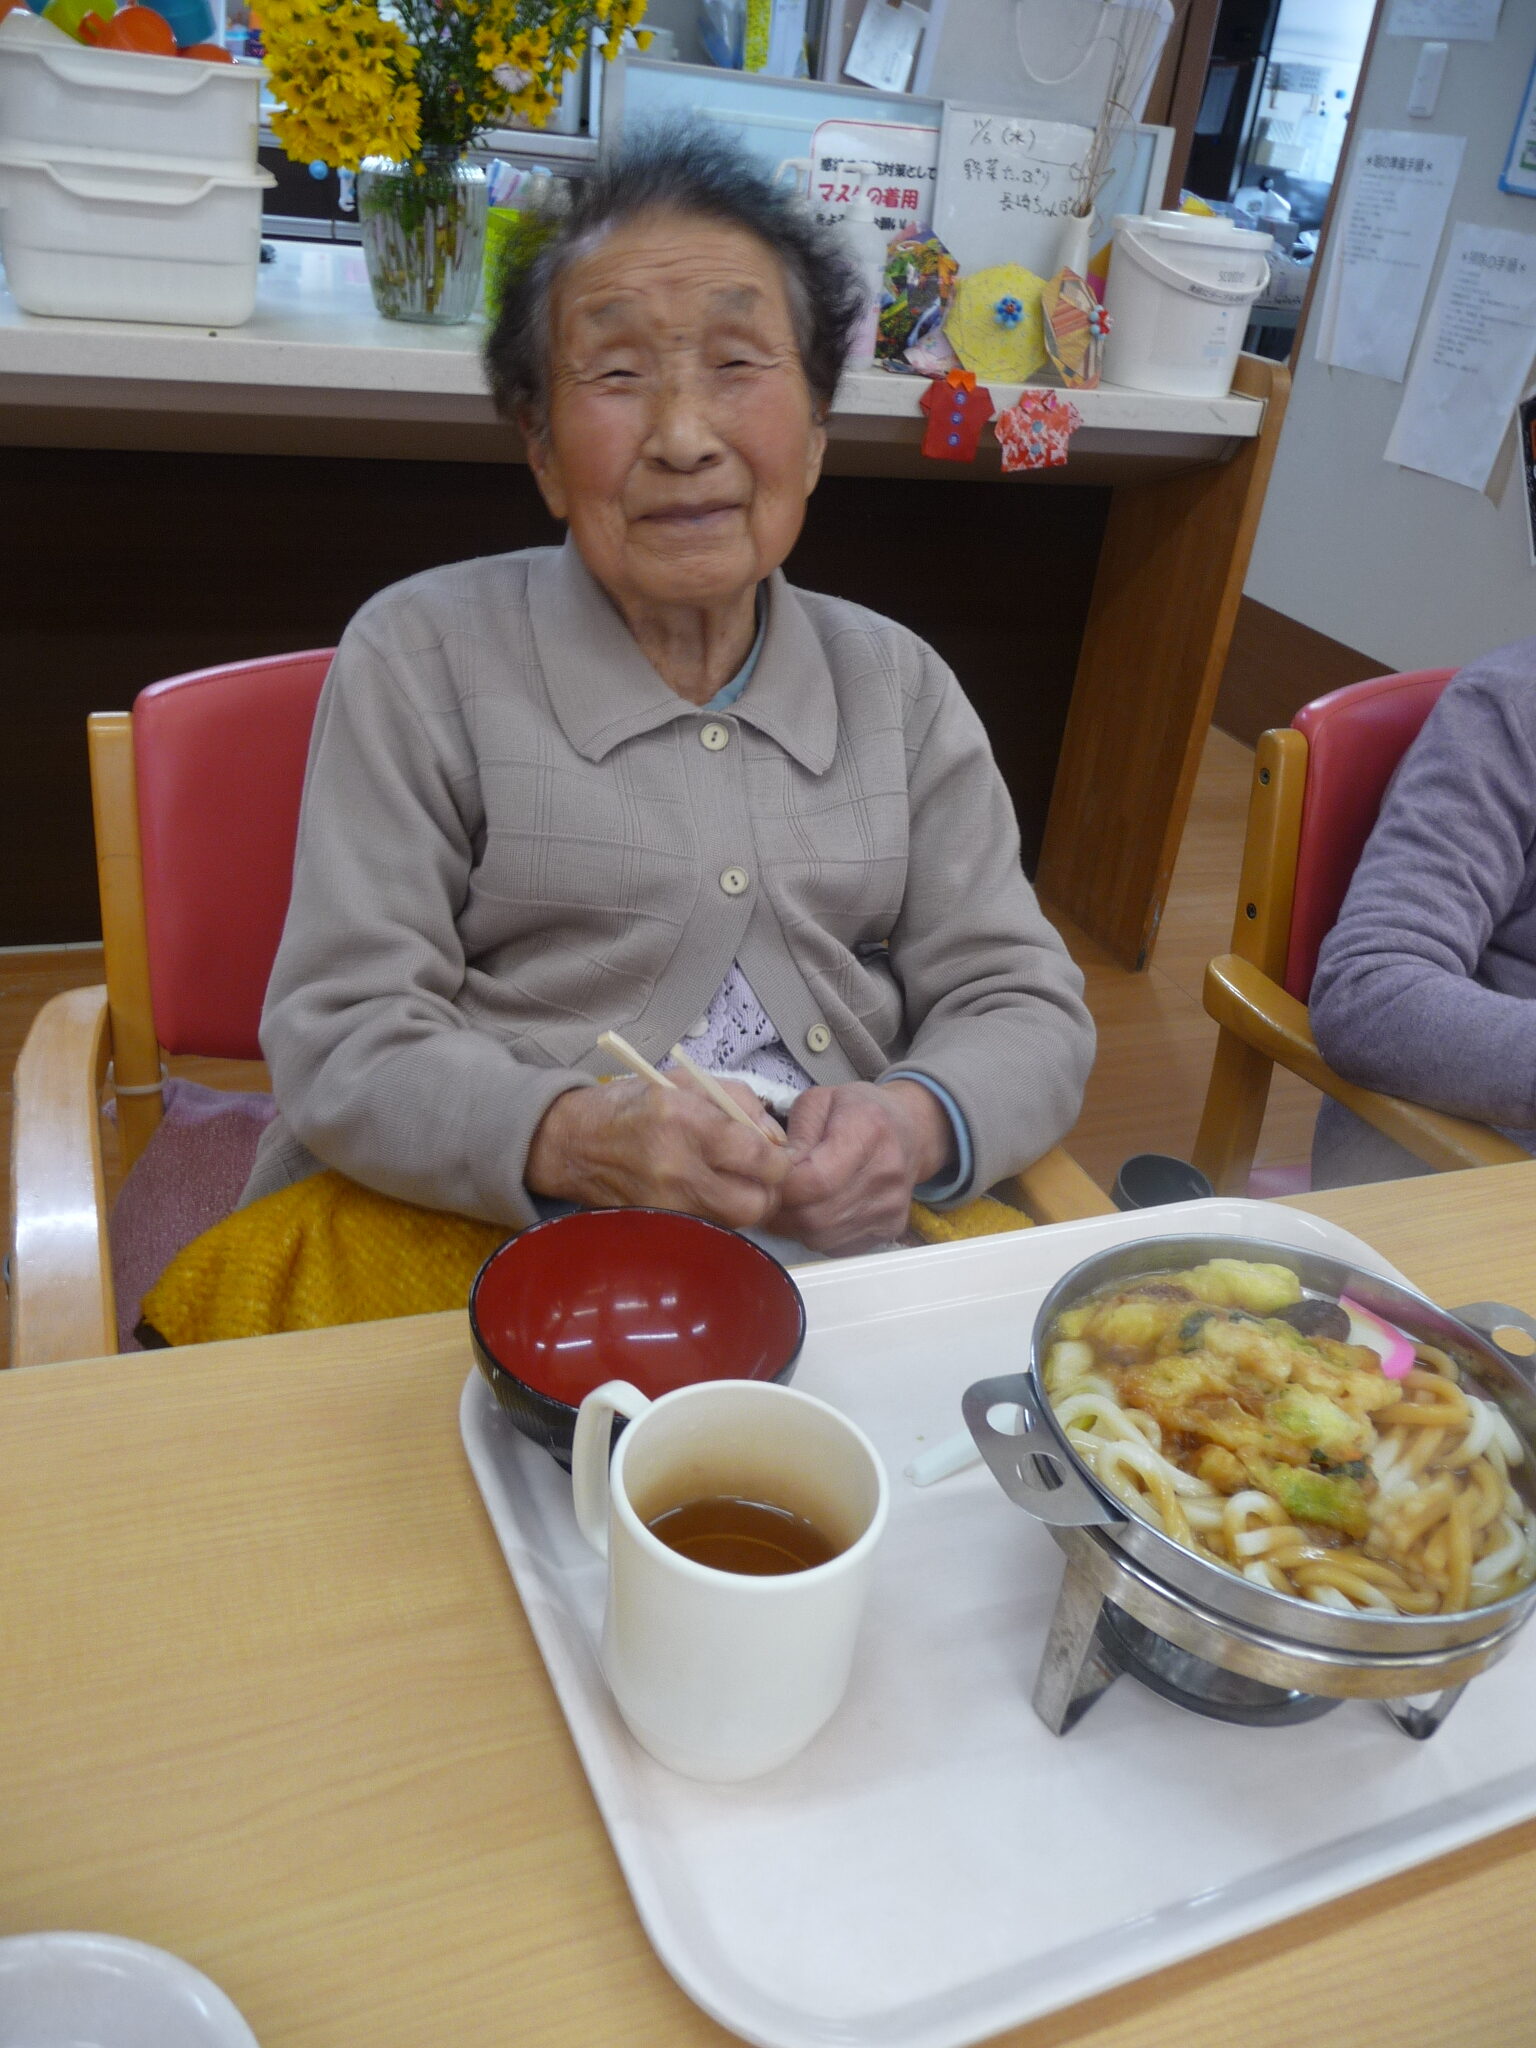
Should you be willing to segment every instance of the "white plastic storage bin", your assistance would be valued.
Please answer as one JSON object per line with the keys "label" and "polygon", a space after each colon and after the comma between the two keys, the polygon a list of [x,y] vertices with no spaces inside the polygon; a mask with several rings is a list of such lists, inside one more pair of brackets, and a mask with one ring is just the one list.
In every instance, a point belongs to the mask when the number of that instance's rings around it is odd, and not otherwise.
{"label": "white plastic storage bin", "polygon": [[23,310],[36,314],[208,326],[236,326],[249,318],[254,308],[260,257],[262,191],[276,182],[268,172],[225,177],[145,162],[109,164],[83,155],[30,158],[0,146],[0,247],[12,296]]}
{"label": "white plastic storage bin", "polygon": [[259,67],[101,49],[77,43],[23,9],[14,9],[0,21],[0,150],[36,157],[87,150],[196,163],[200,170],[224,176],[250,176],[256,171],[260,91],[267,73]]}

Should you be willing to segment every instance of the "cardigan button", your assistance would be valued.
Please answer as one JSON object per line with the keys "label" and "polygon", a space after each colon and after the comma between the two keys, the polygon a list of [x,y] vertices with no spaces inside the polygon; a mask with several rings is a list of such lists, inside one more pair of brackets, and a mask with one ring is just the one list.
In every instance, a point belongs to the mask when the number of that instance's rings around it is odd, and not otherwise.
{"label": "cardigan button", "polygon": [[824,1023],[818,1022],[807,1030],[805,1040],[807,1048],[812,1054],[824,1054],[832,1045],[832,1035],[830,1030]]}
{"label": "cardigan button", "polygon": [[748,874],[743,868],[732,866],[723,870],[718,880],[720,887],[728,896],[737,897],[746,892],[750,884]]}
{"label": "cardigan button", "polygon": [[730,728],[720,723],[712,722],[703,726],[699,734],[701,744],[709,751],[720,751],[726,748],[731,740]]}

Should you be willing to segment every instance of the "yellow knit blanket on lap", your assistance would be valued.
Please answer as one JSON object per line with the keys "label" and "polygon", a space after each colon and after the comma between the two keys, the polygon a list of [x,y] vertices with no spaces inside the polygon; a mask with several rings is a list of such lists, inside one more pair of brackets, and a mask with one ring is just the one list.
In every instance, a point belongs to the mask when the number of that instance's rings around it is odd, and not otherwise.
{"label": "yellow knit blanket on lap", "polygon": [[[473,1277],[489,1253],[514,1233],[507,1227],[420,1207],[375,1192],[332,1170],[305,1178],[231,1214],[180,1251],[142,1300],[141,1319],[173,1346],[437,1312],[464,1307]],[[941,1242],[1028,1227],[1029,1218],[987,1196],[944,1215],[913,1204],[911,1226],[927,1242]]]}
{"label": "yellow knit blanket on lap", "polygon": [[1034,1227],[1031,1218],[1008,1204],[984,1194],[953,1210],[940,1212],[918,1203],[912,1203],[909,1219],[911,1230],[926,1243],[948,1243]]}
{"label": "yellow knit blanket on lap", "polygon": [[489,1253],[513,1234],[507,1227],[413,1205],[372,1191],[333,1170],[309,1176],[232,1213],[179,1252],[143,1299],[141,1317],[170,1344],[178,1345],[317,1328],[463,1308],[473,1277]]}

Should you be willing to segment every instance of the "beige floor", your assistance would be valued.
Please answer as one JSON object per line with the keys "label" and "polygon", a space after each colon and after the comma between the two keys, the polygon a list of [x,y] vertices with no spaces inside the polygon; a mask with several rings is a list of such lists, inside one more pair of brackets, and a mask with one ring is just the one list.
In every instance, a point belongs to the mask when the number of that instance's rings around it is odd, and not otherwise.
{"label": "beige floor", "polygon": [[[1107,1189],[1122,1158],[1149,1150],[1187,1158],[1198,1126],[1217,1032],[1200,1001],[1204,969],[1211,956],[1228,948],[1253,763],[1251,750],[1214,728],[1209,736],[1152,966],[1140,976],[1124,971],[1064,919],[1058,921],[1087,979],[1087,997],[1099,1029],[1099,1051],[1080,1122],[1065,1143],[1090,1173]],[[1319,1093],[1277,1069],[1256,1165],[1306,1162]]]}
{"label": "beige floor", "polygon": [[[1107,1189],[1123,1157],[1152,1150],[1187,1157],[1199,1119],[1216,1032],[1199,1003],[1205,961],[1226,946],[1233,908],[1251,765],[1251,752],[1222,733],[1211,732],[1153,966],[1140,976],[1116,967],[1092,941],[1063,921],[1062,928],[1086,975],[1088,999],[1099,1028],[1099,1053],[1080,1122],[1066,1143],[1091,1174]],[[99,948],[0,954],[0,1143],[9,1157],[12,1067],[32,1018],[51,994],[101,980]],[[1286,1163],[1306,1160],[1318,1097],[1314,1091],[1284,1073],[1277,1074],[1257,1163]],[[217,1084],[252,1086],[259,1070],[193,1060],[177,1060],[174,1069]],[[0,1328],[0,1363],[4,1363],[4,1330]]]}

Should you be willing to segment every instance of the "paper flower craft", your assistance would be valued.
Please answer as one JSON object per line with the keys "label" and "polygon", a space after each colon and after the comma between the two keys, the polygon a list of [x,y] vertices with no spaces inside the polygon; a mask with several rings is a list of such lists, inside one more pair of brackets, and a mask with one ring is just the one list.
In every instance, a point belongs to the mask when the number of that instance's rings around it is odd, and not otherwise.
{"label": "paper flower craft", "polygon": [[1078,409],[1054,390],[1024,392],[1016,404],[999,415],[994,427],[1002,452],[1002,468],[1007,473],[1066,465],[1070,436],[1082,422]]}
{"label": "paper flower craft", "polygon": [[[945,322],[945,332],[963,366],[988,383],[1026,381],[1046,360],[1040,309],[1044,280],[1019,264],[1006,264],[960,276]],[[1017,318],[1003,318],[1003,307],[1017,306]]]}
{"label": "paper flower craft", "polygon": [[1019,325],[1023,317],[1023,308],[1019,300],[1011,296],[1005,296],[998,301],[994,311],[999,325],[1010,328]]}

